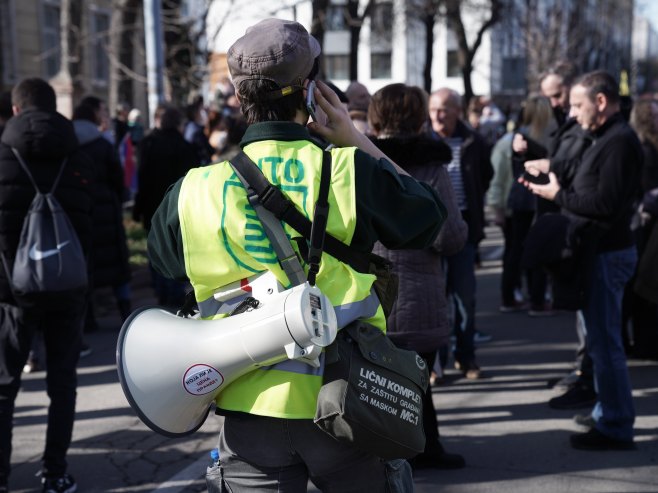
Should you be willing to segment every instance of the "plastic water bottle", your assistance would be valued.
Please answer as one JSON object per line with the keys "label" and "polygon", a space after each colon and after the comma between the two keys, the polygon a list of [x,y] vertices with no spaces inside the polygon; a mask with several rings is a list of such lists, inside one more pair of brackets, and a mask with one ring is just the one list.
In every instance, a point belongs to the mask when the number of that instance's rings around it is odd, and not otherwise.
{"label": "plastic water bottle", "polygon": [[207,467],[206,476],[207,493],[221,493],[225,491],[223,487],[220,463],[220,455],[218,449],[216,447],[210,451],[211,464]]}
{"label": "plastic water bottle", "polygon": [[210,451],[210,455],[211,461],[209,467],[213,467],[219,464],[220,460],[219,449],[215,448]]}

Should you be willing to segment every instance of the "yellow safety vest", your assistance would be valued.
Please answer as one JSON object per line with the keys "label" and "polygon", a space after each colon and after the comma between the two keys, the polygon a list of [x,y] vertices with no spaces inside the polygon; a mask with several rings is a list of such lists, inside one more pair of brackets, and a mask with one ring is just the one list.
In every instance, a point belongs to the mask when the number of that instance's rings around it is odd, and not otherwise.
{"label": "yellow safety vest", "polygon": [[[291,286],[254,210],[248,202],[245,190],[228,161],[190,170],[182,182],[178,205],[186,270],[204,318],[219,318],[227,315],[213,295],[223,287],[267,270],[271,271],[283,286]],[[314,417],[317,397],[321,385],[323,364],[317,369],[293,359],[272,366],[259,368],[239,378],[221,391],[216,400],[217,408],[266,416],[295,419],[309,419]],[[268,140],[248,144],[244,150],[259,167],[270,182],[278,186],[305,216],[312,217],[320,183],[323,150],[306,140],[290,142]],[[363,319],[385,330],[385,319],[377,298],[372,289],[374,275],[359,273],[324,252],[316,283],[334,305],[340,328],[357,319]],[[346,244],[351,243],[356,223],[356,204],[354,182],[354,148],[332,149],[331,186],[328,199],[330,206],[327,231]],[[299,233],[283,223],[289,237],[300,237]]]}

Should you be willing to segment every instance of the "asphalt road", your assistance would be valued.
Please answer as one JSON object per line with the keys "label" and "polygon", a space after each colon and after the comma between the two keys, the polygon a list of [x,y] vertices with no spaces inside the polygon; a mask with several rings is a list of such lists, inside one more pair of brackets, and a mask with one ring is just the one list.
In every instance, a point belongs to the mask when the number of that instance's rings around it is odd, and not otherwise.
{"label": "asphalt road", "polygon": [[[587,452],[571,450],[568,437],[581,429],[571,420],[575,412],[551,410],[545,403],[556,393],[545,385],[548,379],[564,375],[570,369],[575,347],[574,315],[567,312],[551,318],[533,319],[524,313],[502,314],[498,312],[500,269],[500,238],[497,230],[489,229],[489,238],[482,246],[483,261],[478,273],[478,329],[492,335],[494,340],[478,347],[478,360],[483,370],[483,379],[469,382],[453,370],[447,372],[448,382],[433,389],[443,443],[447,450],[464,455],[468,467],[457,471],[422,471],[415,474],[416,491],[420,493],[502,492],[506,493],[607,492],[658,492],[658,362],[633,360],[629,362],[637,414],[636,429],[638,450],[627,452]],[[152,432],[133,413],[121,391],[115,367],[115,351],[119,322],[110,291],[99,290],[95,295],[101,305],[100,330],[86,337],[94,353],[80,361],[77,414],[73,440],[69,455],[69,470],[77,480],[80,492],[147,492],[186,493],[206,491],[202,476],[221,425],[219,417],[211,416],[197,433],[184,439],[169,439]],[[45,393],[44,372],[26,375],[16,404],[11,492],[39,491],[39,460],[43,449],[48,398]],[[136,305],[153,304],[146,271],[139,269],[133,282]]]}

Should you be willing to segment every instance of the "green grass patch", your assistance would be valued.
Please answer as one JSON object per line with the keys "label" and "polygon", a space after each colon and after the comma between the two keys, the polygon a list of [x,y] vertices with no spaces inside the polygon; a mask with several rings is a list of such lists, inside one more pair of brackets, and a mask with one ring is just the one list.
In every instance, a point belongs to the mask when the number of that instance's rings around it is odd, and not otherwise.
{"label": "green grass patch", "polygon": [[143,266],[148,264],[147,249],[147,233],[140,223],[135,221],[127,215],[124,219],[124,225],[126,233],[129,252],[129,261],[131,265]]}

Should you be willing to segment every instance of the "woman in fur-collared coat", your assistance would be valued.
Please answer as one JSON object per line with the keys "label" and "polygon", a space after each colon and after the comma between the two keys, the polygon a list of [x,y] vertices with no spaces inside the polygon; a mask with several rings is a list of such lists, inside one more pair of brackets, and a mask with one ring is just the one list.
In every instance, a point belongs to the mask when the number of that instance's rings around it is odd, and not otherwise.
{"label": "woman in fur-collared coat", "polygon": [[[428,118],[426,96],[420,88],[407,86],[403,84],[392,84],[381,89],[373,96],[368,113],[369,123],[376,136],[373,140],[376,145],[413,177],[431,185],[447,209],[447,219],[432,247],[422,250],[388,250],[380,244],[376,245],[374,252],[390,260],[399,279],[398,296],[396,303],[387,321],[387,334],[397,346],[418,352],[432,368],[439,347],[448,346],[451,327],[448,320],[448,303],[446,297],[445,278],[442,266],[442,256],[457,253],[463,246],[467,236],[467,226],[460,213],[447,171],[443,165],[451,160],[451,149],[444,143],[432,138],[423,132],[423,127]],[[427,440],[424,452],[410,461],[413,467],[450,468],[464,467],[464,459],[459,455],[446,453],[439,441],[437,420],[429,386],[424,399],[423,420]]]}

